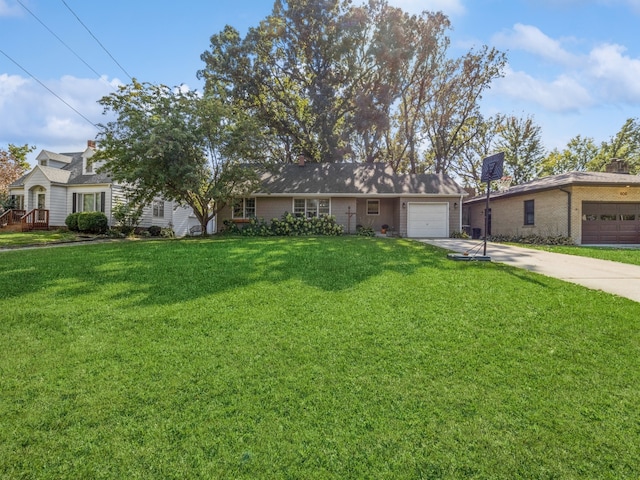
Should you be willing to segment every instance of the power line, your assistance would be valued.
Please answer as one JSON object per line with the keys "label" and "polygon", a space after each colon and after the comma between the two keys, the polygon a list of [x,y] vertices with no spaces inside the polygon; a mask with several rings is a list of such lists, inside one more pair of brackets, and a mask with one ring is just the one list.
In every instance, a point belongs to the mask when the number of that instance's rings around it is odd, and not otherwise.
{"label": "power line", "polygon": [[75,17],[78,21],[87,31],[101,47],[125,74],[129,79],[133,81],[133,78],[129,74],[98,39],[86,25],[82,21],[79,17],[68,5],[65,0],[61,0],[66,7]]}
{"label": "power line", "polygon": [[67,44],[54,32],[39,18],[29,9],[27,8],[21,0],[16,1],[30,14],[46,29],[61,43],[70,51],[81,61],[94,73],[101,79],[101,75],[90,65],[77,53]]}
{"label": "power line", "polygon": [[99,129],[100,127],[94,123],[76,109],[42,82],[6,53],[0,49],[0,53],[1,53],[12,62],[37,82],[44,88],[57,98],[78,115],[95,128]]}

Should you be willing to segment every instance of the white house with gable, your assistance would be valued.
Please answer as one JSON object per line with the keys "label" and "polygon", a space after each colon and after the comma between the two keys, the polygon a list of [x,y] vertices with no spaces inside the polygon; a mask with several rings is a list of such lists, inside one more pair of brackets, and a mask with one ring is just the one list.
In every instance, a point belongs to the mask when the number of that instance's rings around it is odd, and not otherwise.
{"label": "white house with gable", "polygon": [[[70,213],[88,211],[99,211],[105,213],[111,227],[116,223],[112,215],[112,209],[117,203],[126,201],[123,186],[113,181],[108,173],[96,173],[102,162],[92,162],[91,159],[95,153],[95,142],[90,140],[85,151],[70,153],[55,153],[43,149],[36,158],[38,164],[29,172],[9,186],[9,193],[15,202],[15,208],[25,212],[48,210],[48,223],[50,228],[65,227],[65,219]],[[184,236],[199,228],[199,223],[191,208],[178,205],[162,198],[157,198],[149,205],[145,206],[140,226],[144,228],[154,225],[173,228],[176,236]],[[213,225],[208,230],[213,231]]]}

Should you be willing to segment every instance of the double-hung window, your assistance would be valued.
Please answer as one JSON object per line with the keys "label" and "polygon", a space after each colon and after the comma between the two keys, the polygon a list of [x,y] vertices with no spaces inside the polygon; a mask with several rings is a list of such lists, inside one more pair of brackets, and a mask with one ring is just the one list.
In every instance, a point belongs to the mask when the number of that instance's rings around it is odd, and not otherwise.
{"label": "double-hung window", "polygon": [[154,218],[164,218],[164,200],[154,200],[152,203],[152,214]]}
{"label": "double-hung window", "polygon": [[528,200],[524,202],[524,226],[528,225],[530,226],[535,225],[535,217],[534,200]]}
{"label": "double-hung window", "polygon": [[330,199],[317,199],[299,198],[294,200],[294,206],[293,211],[295,216],[302,216],[308,218],[316,217],[330,214]]}
{"label": "double-hung window", "polygon": [[105,192],[99,192],[95,193],[73,193],[73,212],[91,212],[95,211],[100,212],[105,212]]}
{"label": "double-hung window", "polygon": [[379,215],[380,213],[380,200],[367,200],[366,209],[367,207],[367,215]]}
{"label": "double-hung window", "polygon": [[234,200],[232,207],[232,219],[247,219],[256,217],[256,198],[242,198]]}
{"label": "double-hung window", "polygon": [[12,195],[11,198],[13,204],[13,208],[19,210],[24,210],[24,195]]}

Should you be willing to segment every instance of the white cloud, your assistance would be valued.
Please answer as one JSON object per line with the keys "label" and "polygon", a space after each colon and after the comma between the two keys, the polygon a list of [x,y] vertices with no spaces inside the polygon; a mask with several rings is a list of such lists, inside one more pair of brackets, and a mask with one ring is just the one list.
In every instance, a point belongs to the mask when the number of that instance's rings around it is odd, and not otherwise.
{"label": "white cloud", "polygon": [[567,75],[561,75],[552,81],[546,81],[535,78],[526,72],[514,71],[508,66],[504,77],[495,81],[491,90],[492,95],[504,95],[517,100],[538,104],[548,111],[559,112],[569,112],[576,111],[593,105],[594,101],[587,89],[576,80]]}
{"label": "white cloud", "polygon": [[[36,145],[37,150],[48,149],[55,151],[76,151],[83,148],[87,140],[95,138],[97,129],[72,109],[34,80],[14,75],[1,74],[0,82],[0,145],[9,143]],[[60,79],[44,82],[46,86],[54,92],[68,104],[93,123],[103,123],[107,120],[102,115],[102,108],[97,102],[101,97],[112,93],[120,82],[116,79],[109,81],[104,77],[100,79],[88,79],[65,76]]]}
{"label": "white cloud", "polygon": [[22,11],[17,3],[10,3],[5,0],[0,0],[0,17],[12,16],[21,15]]}
{"label": "white cloud", "polygon": [[578,57],[563,48],[561,42],[546,35],[537,27],[518,23],[514,25],[512,30],[500,33],[493,37],[493,43],[502,48],[522,50],[540,57],[544,59],[558,64],[571,66],[578,62]]}
{"label": "white cloud", "polygon": [[640,103],[640,84],[638,80],[640,76],[640,59],[623,55],[627,48],[619,45],[607,44],[594,48],[589,55],[589,61],[588,74],[597,80],[597,84],[603,95],[613,102],[625,102]]}
{"label": "white cloud", "polygon": [[[594,47],[588,52],[573,52],[563,46],[563,41],[549,37],[536,27],[516,23],[512,29],[494,36],[494,42],[500,48],[508,47],[511,66],[507,69],[505,78],[499,80],[494,83],[494,89],[511,98],[539,105],[546,110],[556,112],[584,111],[586,107],[628,103],[640,105],[640,59],[627,56],[625,47],[613,44],[605,44]],[[543,60],[547,65],[534,61],[537,59]],[[516,72],[515,64],[520,65]],[[582,42],[570,42],[578,45]]]}
{"label": "white cloud", "polygon": [[388,3],[393,6],[398,7],[411,14],[418,14],[424,11],[441,11],[450,16],[457,15],[462,15],[466,13],[466,9],[461,0],[388,0]]}

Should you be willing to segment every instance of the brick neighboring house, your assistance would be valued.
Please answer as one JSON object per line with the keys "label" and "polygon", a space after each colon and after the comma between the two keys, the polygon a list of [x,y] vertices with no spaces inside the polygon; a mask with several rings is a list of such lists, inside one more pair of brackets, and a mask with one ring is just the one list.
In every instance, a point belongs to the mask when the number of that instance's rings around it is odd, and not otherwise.
{"label": "brick neighboring house", "polygon": [[296,164],[282,164],[274,172],[264,172],[261,177],[261,188],[248,198],[238,199],[220,212],[217,224],[222,230],[224,220],[231,220],[240,224],[248,222],[251,217],[268,221],[282,216],[285,212],[309,217],[327,214],[335,216],[337,223],[342,225],[346,233],[355,233],[357,225],[371,227],[378,232],[385,223],[400,236],[442,238],[462,229],[462,199],[469,194],[448,176],[434,174],[397,174],[389,167],[381,163],[306,163],[302,160]]}
{"label": "brick neighboring house", "polygon": [[[640,244],[640,175],[630,175],[624,162],[614,160],[607,168],[607,172],[572,172],[540,178],[524,184],[514,186],[502,192],[491,192],[490,200],[489,235],[531,235],[554,236],[559,235],[572,237],[576,244]],[[484,217],[486,194],[465,200],[463,224],[475,236],[484,236]]]}

